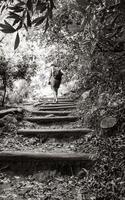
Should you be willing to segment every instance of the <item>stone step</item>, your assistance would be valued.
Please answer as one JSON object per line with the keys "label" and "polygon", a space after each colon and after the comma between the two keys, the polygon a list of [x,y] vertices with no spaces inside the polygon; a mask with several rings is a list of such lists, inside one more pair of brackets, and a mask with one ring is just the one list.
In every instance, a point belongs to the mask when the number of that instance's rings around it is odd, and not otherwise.
{"label": "stone step", "polygon": [[25,160],[27,163],[28,159],[38,160],[44,162],[54,161],[55,162],[62,161],[60,162],[67,161],[68,163],[73,162],[79,162],[77,161],[84,162],[88,162],[96,159],[94,154],[78,153],[60,153],[51,152],[53,153],[48,152],[44,153],[42,152],[26,151],[28,152],[20,151],[1,151],[0,154],[0,161],[11,161],[16,160],[16,161],[20,159],[21,161],[24,160]]}
{"label": "stone step", "polygon": [[6,109],[0,110],[0,118],[3,117],[8,114],[19,113],[23,112],[22,111],[22,109],[20,108],[8,108],[10,109]]}
{"label": "stone step", "polygon": [[62,137],[60,138],[66,137],[67,137],[67,138],[72,136],[75,137],[79,137],[87,134],[93,131],[93,130],[85,128],[77,128],[73,129],[19,129],[17,132],[17,134],[27,136],[33,136],[38,137],[36,136],[41,137],[46,136],[50,138],[57,137]]}
{"label": "stone step", "polygon": [[70,101],[66,100],[68,101],[58,101],[58,103],[51,101],[47,101],[39,102],[41,105],[42,103],[49,104],[75,104],[75,101]]}
{"label": "stone step", "polygon": [[30,102],[24,102],[23,105],[34,105],[34,103]]}
{"label": "stone step", "polygon": [[60,117],[56,116],[58,117],[29,117],[23,118],[26,120],[31,122],[42,123],[47,124],[45,123],[59,122],[73,122],[79,119],[77,118],[79,117],[69,116],[58,116]]}
{"label": "stone step", "polygon": [[[75,101],[72,99],[64,98],[66,99],[62,98],[58,98],[58,103],[65,102],[71,102],[71,103]],[[40,102],[50,102],[54,103],[53,100],[53,98],[48,98],[40,100]]]}
{"label": "stone step", "polygon": [[55,109],[55,111],[62,110],[69,110],[76,109],[76,106],[65,106],[51,107],[43,107],[45,106],[39,108],[40,111],[48,111],[46,110],[50,111],[54,111]]}
{"label": "stone step", "polygon": [[74,103],[51,103],[53,102],[48,103],[44,102],[46,103],[39,103],[32,105],[35,107],[39,106],[42,107],[58,107],[71,106],[76,106],[76,104]]}
{"label": "stone step", "polygon": [[40,107],[67,107],[70,106],[68,107],[73,106],[77,106],[74,104],[41,104]]}
{"label": "stone step", "polygon": [[39,116],[40,114],[41,116],[50,115],[61,116],[65,116],[71,114],[71,111],[32,111],[32,114]]}
{"label": "stone step", "polygon": [[[71,98],[65,97],[58,97],[58,100],[73,100]],[[42,100],[54,100],[54,97],[44,97],[42,98],[40,99]]]}

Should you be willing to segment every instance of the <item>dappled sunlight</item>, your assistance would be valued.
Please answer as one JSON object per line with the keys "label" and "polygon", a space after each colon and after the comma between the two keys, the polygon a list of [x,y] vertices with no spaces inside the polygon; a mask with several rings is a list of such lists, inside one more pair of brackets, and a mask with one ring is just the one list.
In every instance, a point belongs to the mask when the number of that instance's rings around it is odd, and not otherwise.
{"label": "dappled sunlight", "polygon": [[25,200],[71,200],[125,200],[124,194],[125,172],[124,154],[125,128],[125,5],[124,0],[84,0],[36,0],[1,0],[0,3],[0,200]]}
{"label": "dappled sunlight", "polygon": [[[30,85],[29,94],[30,92],[29,96],[31,99],[31,97],[36,99],[36,98],[38,99],[42,97],[53,97],[53,93],[50,85],[48,85],[49,76],[50,72],[50,70],[47,70],[47,72],[43,70],[44,71],[40,71],[37,75],[38,76],[33,77]],[[60,88],[59,89],[59,96],[62,96],[69,93],[75,86],[75,81],[69,81],[71,82],[61,84]]]}

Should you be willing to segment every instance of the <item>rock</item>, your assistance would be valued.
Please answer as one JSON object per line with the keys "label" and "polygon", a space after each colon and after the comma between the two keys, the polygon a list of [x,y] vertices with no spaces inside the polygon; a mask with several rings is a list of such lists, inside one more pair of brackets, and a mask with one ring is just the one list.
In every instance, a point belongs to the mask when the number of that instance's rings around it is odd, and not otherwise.
{"label": "rock", "polygon": [[100,127],[103,129],[108,129],[114,127],[117,123],[117,119],[115,117],[109,116],[111,117],[106,117],[103,119],[102,120],[100,124]]}
{"label": "rock", "polygon": [[85,101],[85,99],[89,96],[90,92],[90,90],[85,92],[80,96],[82,96],[82,100]]}
{"label": "rock", "polygon": [[103,118],[100,124],[100,126],[102,130],[101,131],[102,135],[110,137],[108,136],[112,136],[116,134],[117,132],[117,125],[116,127],[117,123],[117,119],[114,117],[111,116]]}

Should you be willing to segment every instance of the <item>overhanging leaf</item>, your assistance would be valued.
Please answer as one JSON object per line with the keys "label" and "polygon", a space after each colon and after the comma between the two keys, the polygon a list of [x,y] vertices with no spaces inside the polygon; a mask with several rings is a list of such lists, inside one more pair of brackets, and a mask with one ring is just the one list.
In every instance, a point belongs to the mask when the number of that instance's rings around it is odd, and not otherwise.
{"label": "overhanging leaf", "polygon": [[12,11],[19,13],[17,12],[22,12],[24,9],[24,7],[22,7],[15,5],[17,6],[11,7],[9,7],[10,10],[14,10]]}
{"label": "overhanging leaf", "polygon": [[0,23],[0,27],[4,29],[5,28],[6,28],[8,27],[4,24]]}
{"label": "overhanging leaf", "polygon": [[39,17],[33,20],[32,24],[36,24],[34,25],[37,26],[41,24],[42,24],[46,17],[47,16],[42,16],[40,17]]}
{"label": "overhanging leaf", "polygon": [[24,27],[27,32],[28,30],[28,28],[24,22]]}
{"label": "overhanging leaf", "polygon": [[19,26],[15,29],[18,30],[22,28],[22,20],[19,24]]}
{"label": "overhanging leaf", "polygon": [[0,27],[3,29],[1,31],[5,33],[14,33],[16,30],[12,27],[14,26],[12,26],[5,20],[4,19],[5,24],[0,24]]}
{"label": "overhanging leaf", "polygon": [[19,47],[20,39],[19,34],[17,33],[15,41],[14,50],[17,49],[18,45]]}
{"label": "overhanging leaf", "polygon": [[6,7],[6,6],[4,3],[1,7],[1,15],[3,11]]}
{"label": "overhanging leaf", "polygon": [[19,19],[15,19],[13,23],[13,26],[19,22],[20,20]]}
{"label": "overhanging leaf", "polygon": [[13,33],[16,32],[9,29],[2,29],[0,30],[4,33]]}
{"label": "overhanging leaf", "polygon": [[41,3],[40,8],[39,6],[40,13],[44,12],[45,11],[47,7],[46,3]]}
{"label": "overhanging leaf", "polygon": [[27,5],[26,3],[28,10],[32,11],[33,7],[32,2],[32,0],[27,0]]}
{"label": "overhanging leaf", "polygon": [[21,16],[13,12],[9,12],[9,15],[6,17],[8,18],[21,19]]}
{"label": "overhanging leaf", "polygon": [[31,27],[31,18],[29,12],[27,10],[27,26],[30,27]]}
{"label": "overhanging leaf", "polygon": [[5,20],[4,19],[5,24],[10,30],[15,31],[15,30],[11,24],[10,24]]}
{"label": "overhanging leaf", "polygon": [[49,19],[47,17],[45,28],[45,32],[46,32],[49,26]]}

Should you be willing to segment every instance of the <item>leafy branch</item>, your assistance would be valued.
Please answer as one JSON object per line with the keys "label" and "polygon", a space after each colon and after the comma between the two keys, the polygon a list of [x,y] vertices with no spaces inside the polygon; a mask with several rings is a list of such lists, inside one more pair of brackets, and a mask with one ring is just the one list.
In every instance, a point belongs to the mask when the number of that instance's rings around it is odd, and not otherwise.
{"label": "leafy branch", "polygon": [[[5,33],[12,33],[17,32],[14,48],[15,49],[18,47],[20,39],[18,31],[22,28],[25,28],[27,32],[28,30],[28,28],[34,25],[35,26],[41,25],[46,19],[45,26],[45,32],[46,32],[49,26],[49,20],[53,19],[52,18],[53,9],[56,8],[54,4],[53,0],[45,0],[43,1],[39,0],[35,1],[31,0],[27,0],[26,2],[21,0],[17,0],[19,1],[16,3],[13,1],[6,1],[8,2],[2,1],[1,8],[1,13],[5,10],[9,11],[7,18],[8,19],[12,19],[10,20],[14,22],[11,24],[13,25],[9,24],[5,19],[3,25],[1,22],[0,27],[1,28],[0,30]],[[41,15],[40,17],[36,17],[36,14],[40,14]],[[32,19],[33,18],[35,19]]]}

